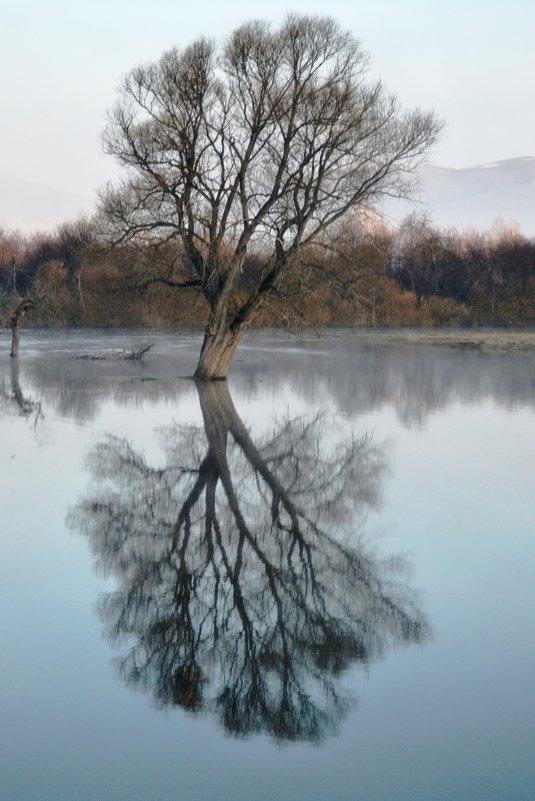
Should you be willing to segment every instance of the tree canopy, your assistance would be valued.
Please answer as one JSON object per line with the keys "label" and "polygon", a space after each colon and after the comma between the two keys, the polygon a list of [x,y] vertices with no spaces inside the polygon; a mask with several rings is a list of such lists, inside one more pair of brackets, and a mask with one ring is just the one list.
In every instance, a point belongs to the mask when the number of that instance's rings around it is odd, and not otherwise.
{"label": "tree canopy", "polygon": [[[183,50],[171,49],[155,63],[137,67],[125,76],[105,134],[105,148],[127,169],[122,183],[103,192],[102,207],[113,240],[156,239],[177,242],[186,257],[166,280],[178,288],[199,287],[211,309],[196,375],[201,378],[225,378],[238,342],[265,298],[279,290],[283,278],[307,245],[318,242],[326,231],[351,211],[384,195],[403,196],[411,191],[414,170],[438,134],[441,125],[433,114],[415,110],[402,113],[396,99],[378,82],[367,81],[368,57],[356,38],[331,19],[290,15],[277,31],[258,20],[242,25],[219,45],[202,38]],[[246,282],[242,281],[246,255],[254,251],[263,257]]]}

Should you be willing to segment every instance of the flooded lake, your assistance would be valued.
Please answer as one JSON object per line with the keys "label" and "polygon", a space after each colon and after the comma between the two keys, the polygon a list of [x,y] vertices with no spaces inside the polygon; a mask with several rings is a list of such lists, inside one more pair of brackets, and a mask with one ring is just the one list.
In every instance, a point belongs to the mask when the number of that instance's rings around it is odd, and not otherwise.
{"label": "flooded lake", "polygon": [[0,540],[0,801],[421,801],[532,801],[535,797],[535,640],[533,619],[535,607],[535,355],[363,341],[357,333],[291,339],[277,333],[252,333],[238,352],[228,382],[198,388],[191,380],[201,342],[199,336],[150,335],[154,347],[141,361],[85,360],[76,357],[139,345],[141,335],[24,331],[18,367],[10,361],[7,336],[0,341],[0,499],[3,519]]}

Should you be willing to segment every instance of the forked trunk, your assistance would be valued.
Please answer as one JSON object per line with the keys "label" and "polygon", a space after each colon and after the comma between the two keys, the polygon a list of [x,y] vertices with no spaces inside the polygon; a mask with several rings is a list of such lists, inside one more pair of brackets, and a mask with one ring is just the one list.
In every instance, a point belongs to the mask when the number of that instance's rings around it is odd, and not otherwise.
{"label": "forked trunk", "polygon": [[225,380],[237,347],[244,333],[244,328],[238,329],[227,329],[214,333],[206,332],[194,378],[201,380]]}

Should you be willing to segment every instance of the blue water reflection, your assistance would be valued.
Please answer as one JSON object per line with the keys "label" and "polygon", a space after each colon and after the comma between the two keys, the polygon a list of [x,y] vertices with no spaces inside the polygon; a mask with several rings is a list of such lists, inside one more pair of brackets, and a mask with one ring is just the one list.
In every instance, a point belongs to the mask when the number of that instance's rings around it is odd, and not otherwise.
{"label": "blue water reflection", "polygon": [[[243,566],[237,570],[239,531],[226,492],[215,491],[216,512],[207,536],[208,481],[190,518],[192,536],[185,581],[178,552],[168,545],[180,513],[202,470],[225,469],[225,462],[204,461],[230,420],[204,413],[194,386],[177,378],[192,371],[197,342],[158,335],[143,365],[84,363],[72,357],[104,343],[93,335],[30,334],[17,376],[4,349],[0,353],[0,499],[4,519],[1,536],[0,799],[8,801],[223,799],[386,799],[486,799],[525,801],[535,796],[532,744],[535,740],[532,617],[535,599],[532,577],[535,552],[532,485],[535,465],[534,358],[528,354],[471,353],[439,348],[363,345],[356,339],[286,342],[278,336],[254,335],[240,352],[230,380],[232,422],[265,461],[255,467],[231,434],[228,443],[235,489],[247,530],[258,524],[256,537],[243,536]],[[200,681],[180,681],[166,670],[178,600],[189,621],[196,661],[183,663]],[[243,708],[247,737],[227,737],[228,718],[221,714],[221,687],[250,688],[253,676],[265,706],[248,696]],[[310,713],[290,715],[290,734],[282,737],[280,709],[272,704],[284,685],[285,639],[292,641],[296,696]],[[315,438],[301,439],[306,470],[299,472],[276,432],[322,420]],[[286,557],[293,518],[259,470],[276,478],[300,513],[303,550]],[[338,489],[332,461],[322,457],[322,480],[316,480],[318,455],[350,458]],[[240,593],[253,614],[255,640],[234,610]],[[319,668],[342,701],[341,707],[325,704]],[[132,335],[107,336],[109,347],[130,346]],[[206,599],[218,581],[225,589],[219,607]],[[384,597],[398,602],[385,628]],[[111,501],[122,525],[105,525]],[[325,649],[317,630],[335,639],[338,649]],[[364,594],[346,566],[371,583]],[[233,674],[224,658],[237,642]],[[398,609],[409,615],[410,626],[399,628]],[[234,691],[231,710],[239,709],[240,692]],[[279,607],[272,587],[284,595]],[[321,630],[321,612],[331,624]],[[140,479],[148,468],[152,483]]]}
{"label": "blue water reflection", "polygon": [[90,465],[97,486],[70,514],[71,526],[87,535],[100,568],[117,580],[118,589],[100,599],[99,612],[111,642],[130,644],[118,661],[118,673],[131,686],[145,688],[160,708],[180,707],[189,712],[211,711],[226,732],[242,737],[263,732],[277,740],[318,742],[337,730],[352,702],[339,679],[353,665],[370,666],[393,644],[421,643],[427,638],[428,625],[399,578],[399,564],[368,554],[361,541],[366,510],[377,505],[385,465],[382,451],[367,434],[348,434],[341,442],[329,442],[326,415],[278,420],[257,443],[241,421],[225,382],[197,385],[204,426],[175,425],[162,431],[166,462],[153,466],[125,438],[107,437],[91,452]]}

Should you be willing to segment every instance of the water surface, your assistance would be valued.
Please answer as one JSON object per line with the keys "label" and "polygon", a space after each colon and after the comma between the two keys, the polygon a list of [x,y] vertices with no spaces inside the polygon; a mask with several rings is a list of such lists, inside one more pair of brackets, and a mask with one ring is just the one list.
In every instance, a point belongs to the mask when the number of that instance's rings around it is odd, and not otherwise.
{"label": "water surface", "polygon": [[18,371],[9,359],[7,341],[0,342],[1,532],[0,798],[9,801],[224,799],[264,800],[445,799],[526,800],[535,798],[533,636],[534,587],[535,359],[532,355],[466,352],[449,348],[363,343],[356,334],[291,340],[279,334],[253,334],[239,350],[228,383],[198,391],[190,380],[199,346],[198,337],[153,335],[154,348],[141,363],[83,361],[75,356],[137,344],[139,335],[32,332],[25,335]]}

